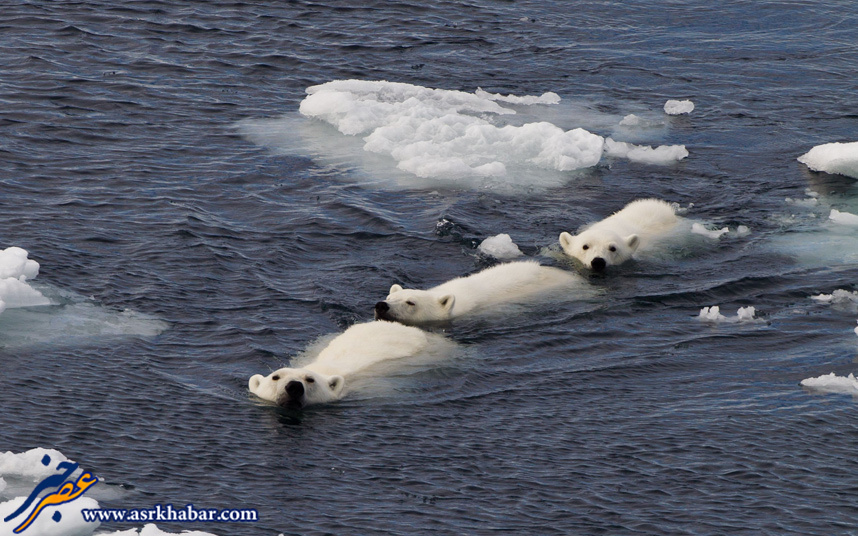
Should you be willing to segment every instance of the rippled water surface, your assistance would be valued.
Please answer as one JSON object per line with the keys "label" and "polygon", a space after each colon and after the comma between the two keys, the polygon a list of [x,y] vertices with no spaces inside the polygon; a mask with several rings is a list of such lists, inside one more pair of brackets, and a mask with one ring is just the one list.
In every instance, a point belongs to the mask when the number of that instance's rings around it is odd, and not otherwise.
{"label": "rippled water surface", "polygon": [[[808,297],[856,286],[855,234],[825,224],[830,208],[858,213],[858,192],[853,179],[811,172],[795,159],[817,144],[858,139],[855,67],[858,63],[858,17],[851,2],[623,2],[206,2],[6,2],[0,22],[0,247],[20,246],[42,265],[38,281],[81,297],[89,306],[168,324],[161,333],[97,331],[0,348],[0,451],[55,447],[120,491],[100,503],[105,507],[142,508],[160,504],[258,508],[262,520],[252,524],[161,525],[165,530],[203,530],[225,535],[288,534],[858,534],[855,400],[848,395],[820,395],[800,388],[802,378],[856,371],[855,311],[819,304]],[[552,122],[608,136],[628,113],[657,119],[661,125],[633,143],[687,145],[689,158],[665,167],[609,159],[548,189],[495,190],[490,187],[375,187],[355,178],[374,173],[282,145],[273,151],[242,134],[241,122],[294,116],[308,86],[349,78],[393,81],[435,88],[526,95],[556,92],[563,100]],[[246,393],[247,377],[279,368],[318,338],[371,318],[372,306],[394,282],[424,288],[488,265],[474,248],[484,238],[507,232],[527,256],[575,270],[547,253],[561,231],[573,230],[643,196],[669,199],[712,228],[748,226],[749,236],[730,235],[666,259],[636,262],[590,281],[604,291],[596,301],[552,304],[512,314],[464,319],[444,329],[458,347],[449,360],[332,404],[294,414],[261,404]],[[711,304],[732,316],[739,307],[755,306],[760,322],[712,324],[694,318]],[[0,328],[51,334],[58,326],[5,312]],[[661,108],[667,99],[692,99],[697,108],[688,116],[666,117]]]}

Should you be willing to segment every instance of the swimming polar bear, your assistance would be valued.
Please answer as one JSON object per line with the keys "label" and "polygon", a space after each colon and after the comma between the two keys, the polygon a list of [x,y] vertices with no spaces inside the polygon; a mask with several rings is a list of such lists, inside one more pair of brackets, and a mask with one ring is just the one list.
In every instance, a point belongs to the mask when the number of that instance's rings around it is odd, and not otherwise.
{"label": "swimming polar bear", "polygon": [[387,361],[413,356],[423,352],[429,352],[452,344],[442,336],[425,332],[417,328],[391,322],[375,321],[353,325],[328,343],[311,363],[299,368],[282,368],[264,376],[257,374],[250,378],[248,384],[249,390],[258,397],[287,408],[301,408],[308,405],[326,403],[338,400],[346,394],[347,382],[355,375],[374,365]]}
{"label": "swimming polar bear", "polygon": [[427,290],[406,289],[395,283],[385,300],[375,303],[375,318],[411,324],[445,321],[479,310],[510,303],[520,303],[550,292],[566,289],[587,289],[587,282],[577,274],[556,268],[543,266],[535,261],[522,261],[496,265],[469,276],[457,278]]}
{"label": "swimming polar bear", "polygon": [[575,237],[567,232],[560,233],[559,240],[563,250],[566,254],[579,260],[586,266],[597,272],[603,272],[608,266],[622,264],[631,258],[639,249],[644,250],[655,241],[675,230],[679,220],[672,205],[664,201],[653,199],[643,199],[631,202],[622,209],[605,219],[588,226]]}

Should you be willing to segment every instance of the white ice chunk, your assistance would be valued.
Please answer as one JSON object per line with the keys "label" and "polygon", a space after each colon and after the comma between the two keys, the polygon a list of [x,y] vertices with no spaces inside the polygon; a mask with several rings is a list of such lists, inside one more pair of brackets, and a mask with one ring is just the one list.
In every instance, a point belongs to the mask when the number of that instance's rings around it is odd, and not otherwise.
{"label": "white ice chunk", "polygon": [[501,234],[485,239],[478,247],[478,251],[482,253],[493,257],[499,260],[504,260],[516,258],[523,255],[519,248],[512,240],[509,234]]}
{"label": "white ice chunk", "polygon": [[858,141],[849,143],[832,143],[816,146],[806,153],[798,157],[798,161],[806,165],[812,170],[844,175],[854,178],[858,178]]}
{"label": "white ice chunk", "polygon": [[703,307],[697,317],[700,321],[720,323],[758,322],[763,320],[755,318],[755,307],[751,306],[738,308],[736,317],[728,317],[721,314],[719,306]]}
{"label": "white ice chunk", "polygon": [[[55,449],[35,448],[23,453],[14,453],[10,451],[0,454],[0,476],[14,477],[18,478],[31,479],[35,482],[55,473],[57,464],[69,460],[61,453]],[[50,460],[49,465],[44,465],[42,461],[47,454]]]}
{"label": "white ice chunk", "polygon": [[[723,235],[729,232],[728,226],[718,230],[709,230],[703,225],[696,222],[692,224],[691,231],[692,233],[700,235],[705,236],[712,239],[719,239]],[[748,228],[743,226],[746,233],[749,232]]]}
{"label": "white ice chunk", "polygon": [[858,291],[850,291],[842,289],[836,289],[830,294],[822,294],[811,296],[811,299],[818,302],[828,304],[847,304],[858,303]]}
{"label": "white ice chunk", "polygon": [[639,126],[643,123],[643,120],[638,116],[634,114],[629,114],[622,119],[619,123],[620,126],[630,127],[634,127]]}
{"label": "white ice chunk", "polygon": [[485,91],[478,87],[475,94],[479,97],[491,100],[504,102],[512,104],[534,105],[535,104],[556,104],[562,100],[558,94],[551,92],[544,93],[540,96],[522,96],[494,94]]}
{"label": "white ice chunk", "polygon": [[664,106],[664,112],[670,115],[690,114],[694,109],[694,105],[692,101],[688,100],[668,100]]}
{"label": "white ice chunk", "polygon": [[858,395],[858,380],[851,373],[846,377],[836,375],[832,373],[813,378],[808,378],[801,381],[801,385],[810,389],[826,393],[837,393]]}
{"label": "white ice chunk", "polygon": [[840,225],[853,226],[858,226],[858,215],[853,214],[848,212],[842,212],[835,209],[831,209],[829,219],[835,223]]}
{"label": "white ice chunk", "polygon": [[605,154],[612,157],[625,158],[631,161],[650,164],[665,165],[674,163],[687,157],[689,154],[684,145],[661,146],[654,148],[647,146],[642,146],[624,142],[619,142],[607,137],[605,140]]}

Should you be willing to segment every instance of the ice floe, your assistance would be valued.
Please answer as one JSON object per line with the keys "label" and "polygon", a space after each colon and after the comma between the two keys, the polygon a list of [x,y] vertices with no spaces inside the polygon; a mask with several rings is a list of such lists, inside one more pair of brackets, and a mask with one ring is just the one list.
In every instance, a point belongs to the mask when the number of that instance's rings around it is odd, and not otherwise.
{"label": "ice floe", "polygon": [[668,100],[664,106],[664,111],[669,115],[678,115],[691,113],[695,107],[692,101],[688,100]]}
{"label": "ice floe", "polygon": [[858,226],[858,215],[853,214],[848,212],[842,212],[835,209],[831,209],[829,216],[829,220],[839,225],[850,226]]}
{"label": "ice floe", "polygon": [[167,324],[153,317],[129,310],[117,311],[100,306],[93,301],[70,291],[63,290],[42,282],[34,281],[39,272],[40,265],[30,258],[27,251],[18,247],[10,247],[0,251],[0,348],[10,348],[61,341],[65,344],[85,342],[107,337],[138,336],[154,336],[167,329]]}
{"label": "ice floe", "polygon": [[858,379],[851,373],[847,376],[839,376],[833,373],[812,378],[808,378],[801,381],[801,385],[809,389],[825,393],[833,393],[858,395]]}
{"label": "ice floe", "polygon": [[733,317],[727,317],[720,313],[720,306],[703,307],[696,318],[700,321],[718,323],[733,323],[756,322],[761,322],[762,319],[755,318],[756,310],[753,306],[742,307],[737,310],[737,315]]}
{"label": "ice floe", "polygon": [[643,146],[610,140],[585,128],[588,121],[600,130],[623,129],[618,135],[637,141],[645,132],[631,132],[627,125],[618,127],[616,118],[606,121],[603,113],[596,121],[594,112],[566,107],[555,92],[532,96],[501,95],[478,89],[473,93],[382,81],[337,80],[308,88],[299,108],[300,117],[289,115],[276,119],[242,121],[238,127],[251,141],[287,154],[304,153],[318,162],[349,171],[358,181],[401,188],[420,187],[440,187],[510,189],[556,187],[568,182],[572,173],[594,167],[606,156],[651,164],[671,164],[689,155],[683,145]]}
{"label": "ice floe", "polygon": [[499,260],[506,260],[516,258],[524,255],[508,234],[500,234],[483,240],[477,248],[479,252],[495,258]]}
{"label": "ice floe", "polygon": [[834,174],[839,174],[858,179],[858,141],[850,143],[830,143],[816,146],[806,153],[798,157],[798,161],[806,165],[809,169]]}

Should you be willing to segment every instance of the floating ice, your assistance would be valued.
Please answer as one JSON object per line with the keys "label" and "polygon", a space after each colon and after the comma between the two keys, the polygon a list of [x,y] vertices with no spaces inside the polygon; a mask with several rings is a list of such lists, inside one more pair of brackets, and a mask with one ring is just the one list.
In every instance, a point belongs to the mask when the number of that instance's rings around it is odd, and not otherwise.
{"label": "floating ice", "polygon": [[[707,229],[704,225],[696,222],[692,224],[691,231],[692,233],[700,235],[705,236],[712,239],[719,239],[723,235],[729,232],[728,226],[718,230],[711,230]],[[748,227],[742,226],[744,229],[742,236],[749,232]],[[738,229],[736,234],[739,234]]]}
{"label": "floating ice", "polygon": [[832,208],[828,219],[839,225],[854,226],[858,226],[858,215],[846,212],[842,212]]}
{"label": "floating ice", "polygon": [[618,142],[608,137],[605,141],[605,154],[612,157],[616,157],[625,158],[631,161],[650,164],[667,165],[686,158],[689,154],[684,145],[661,146],[654,148],[647,146],[636,145],[624,142]]}
{"label": "floating ice", "polygon": [[849,291],[842,289],[836,289],[830,294],[822,294],[811,296],[810,298],[818,302],[828,304],[847,304],[858,303],[858,291]]}
{"label": "floating ice", "polygon": [[167,324],[152,317],[131,311],[117,312],[98,306],[90,300],[71,292],[60,290],[49,285],[31,282],[39,273],[39,263],[29,259],[27,251],[17,247],[10,247],[0,252],[0,335],[0,349],[57,341],[67,342],[113,336],[154,336],[167,329]]}
{"label": "floating ice", "polygon": [[664,112],[670,115],[690,114],[694,109],[694,105],[692,101],[688,100],[668,100],[664,106]]}
{"label": "floating ice", "polygon": [[538,97],[534,96],[526,96],[522,97],[513,95],[504,96],[499,94],[493,94],[485,91],[478,87],[475,94],[479,97],[491,100],[505,102],[512,104],[530,105],[537,104],[558,104],[561,100],[560,96],[552,92],[547,92]]}
{"label": "floating ice", "polygon": [[854,178],[858,178],[858,141],[849,143],[832,143],[816,146],[806,153],[798,157],[798,161],[804,164],[812,170],[844,175]]}
{"label": "floating ice", "polygon": [[523,254],[508,234],[501,234],[485,239],[478,247],[479,252],[493,257],[499,260],[504,260],[516,258],[523,255]]}
{"label": "floating ice", "polygon": [[18,247],[10,247],[0,251],[0,313],[9,308],[48,305],[50,301],[37,290],[30,286],[27,281],[36,277],[39,271],[39,264],[35,261],[28,258],[28,251]]}
{"label": "floating ice", "polygon": [[[616,118],[596,117],[591,110],[560,104],[560,96],[550,92],[537,96],[498,95],[478,89],[475,93],[428,88],[409,84],[380,81],[337,80],[308,88],[298,110],[302,117],[288,115],[278,119],[242,121],[237,127],[252,141],[292,155],[302,151],[321,163],[350,171],[349,175],[362,182],[398,188],[421,187],[460,187],[501,189],[542,188],[559,186],[569,181],[570,173],[596,166],[604,156],[605,138],[582,128],[580,123],[594,123],[594,128],[609,129],[616,126]],[[668,164],[688,155],[683,146],[643,147],[624,144],[616,148],[623,156],[637,162]],[[332,127],[346,136],[335,136]],[[634,137],[635,133],[625,132],[624,136]]]}
{"label": "floating ice", "polygon": [[833,372],[827,375],[823,375],[818,377],[805,379],[801,381],[801,385],[810,389],[826,393],[834,393],[858,395],[858,381],[851,372],[847,377],[835,375]]}
{"label": "floating ice", "polygon": [[755,307],[751,306],[743,307],[739,308],[735,317],[727,317],[721,314],[719,306],[712,306],[701,309],[697,318],[701,321],[721,323],[756,322],[763,320],[755,318]]}

